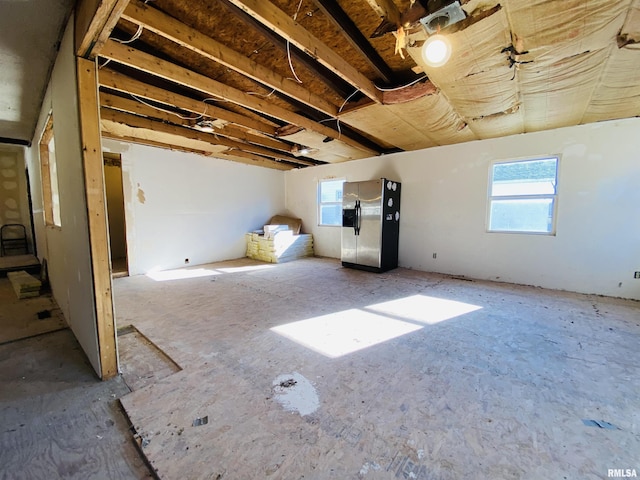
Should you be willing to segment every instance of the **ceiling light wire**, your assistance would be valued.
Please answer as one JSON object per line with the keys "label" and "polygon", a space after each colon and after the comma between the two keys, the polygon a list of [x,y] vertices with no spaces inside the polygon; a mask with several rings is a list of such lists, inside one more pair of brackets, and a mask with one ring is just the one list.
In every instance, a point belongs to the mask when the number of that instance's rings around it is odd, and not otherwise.
{"label": "ceiling light wire", "polygon": [[401,90],[405,88],[407,88],[419,82],[424,79],[425,79],[429,78],[426,74],[416,79],[405,85],[400,86],[391,88],[388,88],[380,87],[374,84],[375,88],[379,90],[380,91],[387,92],[391,92]]}
{"label": "ceiling light wire", "polygon": [[119,43],[124,44],[128,44],[133,42],[140,38],[141,35],[144,29],[142,25],[139,25],[139,26],[135,34],[128,40],[121,40],[116,38],[112,38],[110,39],[114,40]]}
{"label": "ceiling light wire", "polygon": [[290,69],[294,76],[297,83],[301,84],[303,83],[299,78],[297,75],[292,63],[291,53],[290,48],[290,43],[287,39],[286,46],[288,61],[290,68]]}

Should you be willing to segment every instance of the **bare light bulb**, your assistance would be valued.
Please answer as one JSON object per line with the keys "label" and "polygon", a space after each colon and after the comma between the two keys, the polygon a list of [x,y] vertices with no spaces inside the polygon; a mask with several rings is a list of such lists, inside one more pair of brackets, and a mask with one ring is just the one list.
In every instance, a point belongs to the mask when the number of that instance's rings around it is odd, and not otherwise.
{"label": "bare light bulb", "polygon": [[440,67],[447,63],[451,55],[451,46],[449,40],[444,36],[440,34],[436,34],[429,37],[423,46],[422,53],[423,59],[428,66],[433,67]]}

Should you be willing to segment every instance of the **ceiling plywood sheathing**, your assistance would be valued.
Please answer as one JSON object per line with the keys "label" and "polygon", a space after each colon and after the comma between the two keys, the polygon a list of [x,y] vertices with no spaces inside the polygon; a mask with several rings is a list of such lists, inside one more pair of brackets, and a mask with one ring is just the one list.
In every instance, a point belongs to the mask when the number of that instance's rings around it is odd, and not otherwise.
{"label": "ceiling plywood sheathing", "polygon": [[[100,71],[103,107],[133,114],[131,122],[152,121],[162,129],[176,129],[193,141],[194,122],[205,120],[215,123],[214,134],[206,138],[229,156],[233,148],[237,158],[253,162],[256,155],[278,155],[295,167],[363,158],[390,151],[419,149],[640,114],[637,41],[640,34],[640,0],[613,2],[606,0],[469,0],[460,2],[467,18],[441,30],[452,42],[453,54],[447,66],[430,69],[422,60],[421,47],[428,35],[418,20],[452,3],[447,0],[427,2],[404,0],[208,0],[201,2],[158,0],[146,3],[130,0],[114,32],[130,46],[107,40],[101,56],[113,62]],[[307,159],[296,154],[310,149]],[[406,55],[396,54],[396,46]]]}

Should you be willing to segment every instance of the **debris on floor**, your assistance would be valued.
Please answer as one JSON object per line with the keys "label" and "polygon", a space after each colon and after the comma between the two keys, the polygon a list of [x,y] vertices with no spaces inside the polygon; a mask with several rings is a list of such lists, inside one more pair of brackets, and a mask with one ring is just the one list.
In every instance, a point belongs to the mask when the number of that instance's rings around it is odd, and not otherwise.
{"label": "debris on floor", "polygon": [[583,419],[582,421],[585,426],[598,427],[604,429],[615,430],[619,430],[619,427],[616,426],[608,422],[601,420]]}
{"label": "debris on floor", "polygon": [[313,385],[305,377],[295,371],[293,374],[284,374],[277,377],[272,384],[276,399],[282,406],[285,410],[298,413],[302,416],[308,415],[316,411],[319,407],[319,399],[316,391]]}
{"label": "debris on floor", "polygon": [[41,281],[37,279],[23,270],[20,271],[10,272],[7,275],[18,298],[21,299],[40,296]]}
{"label": "debris on floor", "polygon": [[44,310],[37,312],[37,318],[41,320],[49,318],[51,318],[51,311],[49,310]]}
{"label": "debris on floor", "polygon": [[193,426],[195,427],[204,425],[208,424],[208,416],[203,416],[205,417],[198,417],[193,420],[192,425]]}

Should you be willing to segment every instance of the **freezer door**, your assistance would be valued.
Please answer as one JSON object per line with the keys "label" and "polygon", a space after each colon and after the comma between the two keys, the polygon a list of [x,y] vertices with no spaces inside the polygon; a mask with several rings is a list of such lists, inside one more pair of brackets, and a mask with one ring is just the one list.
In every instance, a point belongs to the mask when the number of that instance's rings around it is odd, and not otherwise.
{"label": "freezer door", "polygon": [[357,263],[357,237],[355,233],[357,228],[356,209],[356,203],[358,199],[358,182],[345,182],[343,185],[343,216],[342,237],[341,262]]}
{"label": "freezer door", "polygon": [[382,228],[382,180],[373,180],[359,183],[359,198],[360,203],[359,214],[360,214],[359,223],[360,228],[357,240],[357,259],[356,264],[379,268],[381,264]]}

